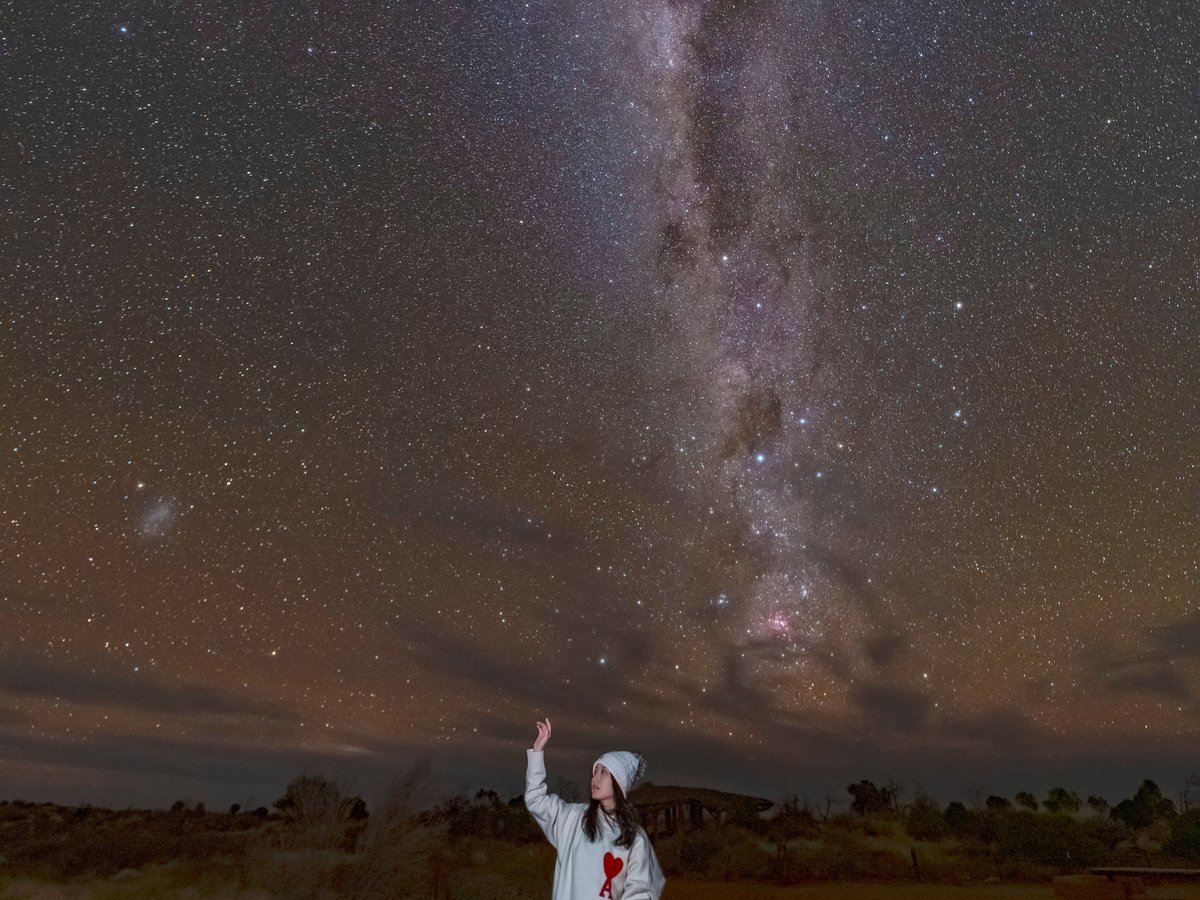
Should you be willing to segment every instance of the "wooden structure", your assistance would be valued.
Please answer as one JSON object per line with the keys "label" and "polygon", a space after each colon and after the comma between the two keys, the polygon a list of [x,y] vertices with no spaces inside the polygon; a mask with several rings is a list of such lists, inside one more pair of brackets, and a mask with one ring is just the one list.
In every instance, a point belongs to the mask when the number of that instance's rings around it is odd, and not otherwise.
{"label": "wooden structure", "polygon": [[1153,867],[1093,867],[1089,869],[1090,874],[1107,876],[1108,880],[1114,880],[1122,877],[1169,880],[1200,880],[1200,869],[1159,868]]}
{"label": "wooden structure", "polygon": [[770,800],[733,793],[707,789],[646,784],[635,788],[629,799],[637,810],[647,833],[651,838],[670,835],[680,831],[690,831],[712,826],[722,826],[732,818],[757,817],[775,804]]}
{"label": "wooden structure", "polygon": [[1093,875],[1107,875],[1111,878],[1126,875],[1138,878],[1165,878],[1170,881],[1176,878],[1187,881],[1191,878],[1200,878],[1200,869],[1155,869],[1151,866],[1142,869],[1138,866],[1116,865],[1098,865],[1088,870]]}
{"label": "wooden structure", "polygon": [[1146,883],[1155,884],[1161,881],[1193,880],[1200,879],[1200,870],[1145,867],[1091,867],[1088,874],[1056,876],[1052,881],[1053,895],[1062,900],[1127,900],[1147,895]]}

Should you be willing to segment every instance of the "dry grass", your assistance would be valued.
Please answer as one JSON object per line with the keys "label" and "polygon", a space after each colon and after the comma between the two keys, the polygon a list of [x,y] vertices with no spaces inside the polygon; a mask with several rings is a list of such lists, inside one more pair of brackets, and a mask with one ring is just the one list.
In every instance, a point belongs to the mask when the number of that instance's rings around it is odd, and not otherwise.
{"label": "dry grass", "polygon": [[[456,816],[418,814],[414,796],[424,772],[418,765],[367,821],[347,819],[341,803],[325,803],[309,816],[226,815],[195,810],[123,812],[0,803],[0,900],[272,900],[375,900],[525,900],[549,896],[555,861],[554,849],[535,832],[532,839],[512,827],[513,807],[481,796],[475,804],[458,804]],[[893,818],[870,820],[843,817],[788,843],[784,857],[759,833],[732,824],[723,830],[680,834],[654,842],[668,880],[665,900],[866,900],[989,900],[1051,897],[1050,876],[1090,865],[1077,860],[1069,868],[1010,851],[1006,857],[971,831],[963,839],[916,840]],[[1200,885],[1151,886],[1145,900],[1200,900]],[[1144,852],[1126,860],[1129,841],[1108,847],[1108,864],[1143,864]],[[923,882],[914,884],[914,850]],[[1156,854],[1156,865],[1170,862]]]}
{"label": "dry grass", "polygon": [[[1051,886],[1026,884],[957,886],[953,885],[821,882],[783,888],[767,884],[671,878],[662,900],[1023,900],[1052,900]],[[124,877],[58,884],[32,879],[0,879],[0,900],[265,900],[294,895],[277,883],[275,891],[241,888],[217,874],[206,877],[189,868],[172,865],[150,866]],[[550,879],[542,874],[515,887],[514,872],[490,871],[500,861],[475,849],[470,872],[460,872],[438,896],[464,900],[522,900],[549,895]],[[1154,885],[1142,896],[1147,900],[1200,900],[1200,885]],[[526,848],[526,855],[516,854],[497,868],[526,869],[536,862],[534,848]],[[322,895],[331,898],[349,896],[335,889]]]}

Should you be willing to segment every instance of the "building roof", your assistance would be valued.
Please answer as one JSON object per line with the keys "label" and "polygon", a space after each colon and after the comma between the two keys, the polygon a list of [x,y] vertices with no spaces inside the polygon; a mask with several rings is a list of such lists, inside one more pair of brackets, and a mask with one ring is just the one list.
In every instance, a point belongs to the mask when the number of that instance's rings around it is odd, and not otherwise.
{"label": "building roof", "polygon": [[768,810],[774,805],[773,801],[756,797],[735,793],[702,788],[647,784],[635,787],[629,798],[630,802],[637,807],[642,808],[672,805],[689,801],[697,802],[706,808],[730,811],[750,808],[760,812]]}

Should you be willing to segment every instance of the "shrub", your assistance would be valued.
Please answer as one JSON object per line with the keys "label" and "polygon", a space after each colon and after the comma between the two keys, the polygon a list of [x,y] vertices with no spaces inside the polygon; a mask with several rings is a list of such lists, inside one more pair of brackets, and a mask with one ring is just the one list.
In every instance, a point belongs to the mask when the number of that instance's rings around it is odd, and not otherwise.
{"label": "shrub", "polygon": [[841,830],[824,830],[819,844],[806,846],[798,859],[798,870],[802,877],[815,880],[829,880],[848,879],[857,873],[856,861],[863,859],[867,852],[865,841],[857,835]]}
{"label": "shrub", "polygon": [[911,836],[921,840],[937,840],[949,834],[949,828],[946,820],[941,811],[931,798],[923,794],[918,794],[914,801],[907,809],[905,815],[905,823],[906,829]]}
{"label": "shrub", "polygon": [[1102,862],[1108,849],[1096,834],[1083,823],[1069,817],[1040,815],[1030,812],[1018,812],[1000,817],[996,823],[996,853],[998,861],[1018,860],[1077,868],[1097,865]]}
{"label": "shrub", "polygon": [[858,878],[892,880],[903,880],[911,877],[911,863],[907,856],[879,848],[878,843],[849,832],[838,830],[824,830],[819,844],[806,846],[798,861],[798,871],[802,877],[817,880],[834,880]]}
{"label": "shrub", "polygon": [[1165,849],[1174,855],[1189,859],[1200,859],[1200,809],[1193,809],[1179,816],[1175,820],[1172,825],[1171,838]]}
{"label": "shrub", "polygon": [[695,873],[705,873],[710,863],[720,850],[722,846],[722,837],[720,833],[714,830],[695,830],[684,835],[680,845],[678,858],[681,871]]}
{"label": "shrub", "polygon": [[724,839],[705,867],[705,873],[709,878],[728,880],[765,877],[771,869],[773,855],[764,850],[751,831],[737,827],[727,827],[718,833]]}
{"label": "shrub", "polygon": [[959,838],[965,839],[982,840],[986,830],[986,814],[976,811],[967,809],[961,802],[953,801],[948,804],[944,814],[944,818],[950,833]]}

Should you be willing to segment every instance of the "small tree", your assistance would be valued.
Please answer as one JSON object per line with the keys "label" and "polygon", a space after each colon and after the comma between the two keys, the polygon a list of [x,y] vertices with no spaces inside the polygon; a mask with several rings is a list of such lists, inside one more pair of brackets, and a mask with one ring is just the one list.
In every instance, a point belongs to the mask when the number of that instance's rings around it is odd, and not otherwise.
{"label": "small tree", "polygon": [[1132,828],[1144,828],[1161,819],[1169,818],[1175,815],[1175,807],[1171,800],[1163,796],[1160,788],[1151,780],[1145,779],[1133,798],[1123,800],[1112,809],[1111,815]]}
{"label": "small tree", "polygon": [[1095,813],[1099,817],[1103,817],[1107,815],[1110,809],[1110,805],[1107,800],[1097,795],[1090,795],[1087,799],[1086,803]]}
{"label": "small tree", "polygon": [[986,809],[990,812],[999,812],[1012,809],[1012,803],[1007,798],[995,795],[989,795],[986,799],[985,803]]}
{"label": "small tree", "polygon": [[823,797],[820,815],[821,821],[828,821],[833,817],[835,808],[841,805],[844,801],[832,792],[827,792]]}
{"label": "small tree", "polygon": [[971,813],[962,802],[953,801],[948,804],[944,814],[944,818],[952,833],[960,837],[972,836],[974,831],[974,818]]}
{"label": "small tree", "polygon": [[1081,801],[1076,793],[1061,787],[1053,787],[1048,793],[1043,803],[1046,810],[1053,814],[1070,814],[1078,811]]}
{"label": "small tree", "polygon": [[299,776],[288,785],[284,796],[274,801],[275,808],[289,821],[302,826],[314,825],[328,821],[337,817],[342,803],[342,796],[335,783],[321,776]]}
{"label": "small tree", "polygon": [[1028,809],[1036,811],[1039,807],[1039,803],[1036,797],[1030,792],[1023,791],[1017,793],[1014,798],[1017,804]]}
{"label": "small tree", "polygon": [[1195,808],[1200,808],[1200,770],[1191,773],[1186,780],[1180,798],[1180,813],[1186,813]]}
{"label": "small tree", "polygon": [[949,830],[944,815],[934,800],[922,790],[917,790],[912,803],[908,805],[905,818],[905,828],[911,836],[920,840],[937,840],[945,836]]}
{"label": "small tree", "polygon": [[788,841],[808,836],[816,832],[816,819],[811,810],[794,794],[783,800],[774,816],[766,822],[766,837],[776,845],[777,857],[782,858],[786,856],[786,845]]}
{"label": "small tree", "polygon": [[888,787],[881,789],[872,782],[864,779],[857,783],[848,786],[847,790],[854,798],[851,808],[856,813],[863,816],[886,811],[891,808],[893,800],[892,788]]}

